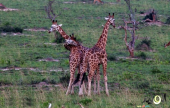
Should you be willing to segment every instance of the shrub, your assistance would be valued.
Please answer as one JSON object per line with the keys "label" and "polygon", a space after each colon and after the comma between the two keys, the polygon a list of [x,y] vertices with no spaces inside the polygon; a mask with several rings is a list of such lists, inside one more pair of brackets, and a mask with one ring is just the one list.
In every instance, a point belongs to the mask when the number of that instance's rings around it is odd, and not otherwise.
{"label": "shrub", "polygon": [[168,17],[166,21],[166,24],[170,24],[170,17]]}
{"label": "shrub", "polygon": [[154,66],[156,67],[152,67],[152,71],[151,69],[152,74],[162,73],[162,71],[157,68],[159,67]]}
{"label": "shrub", "polygon": [[113,61],[115,61],[116,60],[116,56],[113,54],[108,54],[108,57],[107,55],[108,60]]}
{"label": "shrub", "polygon": [[150,40],[146,38],[142,40],[141,43],[136,46],[136,49],[139,50],[149,50],[150,49],[151,41],[152,40]]}
{"label": "shrub", "polygon": [[23,29],[18,27],[15,27],[7,26],[5,27],[0,27],[0,32],[12,32],[17,33],[18,32],[22,33],[23,31]]}
{"label": "shrub", "polygon": [[61,43],[65,42],[65,40],[57,31],[56,36],[57,34],[57,39],[53,40],[54,43]]}
{"label": "shrub", "polygon": [[142,52],[137,56],[143,59],[146,59],[147,56],[146,55],[144,52]]}
{"label": "shrub", "polygon": [[61,79],[59,80],[60,82],[60,84],[61,82],[63,86],[66,87],[67,87],[70,79],[70,75],[68,73],[66,74],[59,78]]}
{"label": "shrub", "polygon": [[0,32],[12,32],[17,33],[18,32],[22,33],[23,31],[23,29],[19,27],[12,27],[10,23],[9,22],[5,22],[1,28],[0,26]]}

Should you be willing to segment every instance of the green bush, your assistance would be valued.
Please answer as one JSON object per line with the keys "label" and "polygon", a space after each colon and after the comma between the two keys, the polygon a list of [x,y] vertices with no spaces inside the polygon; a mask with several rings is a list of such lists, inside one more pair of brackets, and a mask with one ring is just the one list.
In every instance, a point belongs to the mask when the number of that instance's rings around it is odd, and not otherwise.
{"label": "green bush", "polygon": [[60,83],[62,83],[63,86],[66,87],[68,86],[70,80],[70,76],[68,72],[67,74],[66,74],[59,78],[61,79],[60,80],[59,79]]}
{"label": "green bush", "polygon": [[57,37],[58,38],[52,41],[55,43],[64,43],[65,41],[65,40],[57,31],[57,35],[56,33]]}
{"label": "green bush", "polygon": [[4,26],[6,27],[0,27],[0,32],[12,32],[17,33],[18,32],[22,33],[23,31],[23,29],[18,27]]}
{"label": "green bush", "polygon": [[166,24],[170,24],[170,17],[168,17],[166,21]]}
{"label": "green bush", "polygon": [[111,61],[115,61],[116,60],[116,56],[113,54],[108,54],[107,59]]}
{"label": "green bush", "polygon": [[142,40],[141,43],[139,43],[136,47],[137,50],[149,50],[150,49],[151,41],[152,40],[150,40],[146,38]]}
{"label": "green bush", "polygon": [[142,52],[137,56],[143,59],[146,59],[147,57],[145,53],[143,52]]}
{"label": "green bush", "polygon": [[162,71],[157,68],[159,67],[154,66],[156,67],[152,67],[152,71],[151,69],[152,74],[162,73]]}

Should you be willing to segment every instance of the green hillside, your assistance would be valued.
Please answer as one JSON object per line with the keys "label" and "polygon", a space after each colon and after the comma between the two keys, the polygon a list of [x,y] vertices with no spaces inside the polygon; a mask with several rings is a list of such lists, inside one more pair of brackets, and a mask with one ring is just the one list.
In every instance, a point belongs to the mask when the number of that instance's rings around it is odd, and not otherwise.
{"label": "green hillside", "polygon": [[[164,23],[168,23],[168,17],[170,17],[170,0],[131,0],[131,5],[134,10],[136,8],[135,18],[139,23],[136,33],[135,50],[134,52],[135,58],[129,58],[129,53],[124,41],[125,31],[117,28],[121,25],[124,26],[123,19],[129,20],[128,15],[130,13],[124,0],[116,2],[118,0],[103,0],[104,4],[93,4],[93,0],[56,0],[53,4],[53,9],[57,16],[55,19],[61,24],[64,31],[69,35],[73,33],[84,46],[89,47],[93,47],[99,38],[103,30],[103,26],[107,21],[103,18],[108,16],[108,13],[115,13],[115,21],[116,29],[110,26],[108,33],[108,37],[106,49],[108,57],[107,74],[110,97],[107,97],[104,90],[104,84],[102,66],[100,68],[101,78],[100,82],[101,88],[101,95],[94,94],[92,88],[92,97],[85,96],[81,97],[78,96],[78,87],[75,88],[75,94],[66,96],[65,94],[67,89],[69,78],[69,51],[64,48],[63,43],[56,43],[56,41],[53,33],[48,33],[52,23],[50,19],[46,19],[47,15],[44,9],[48,2],[48,0],[1,0],[0,2],[8,8],[18,9],[18,11],[0,11],[0,108],[48,108],[49,103],[51,103],[53,108],[62,108],[62,106],[66,108],[81,108],[77,103],[81,103],[86,108],[135,108],[144,105],[149,105],[150,108],[170,108],[170,46],[164,49],[164,44],[170,42],[170,25]],[[149,13],[153,8],[157,14],[157,19],[163,23],[162,25],[149,25],[143,22],[144,16],[140,13]],[[166,94],[166,101],[162,102],[158,105],[153,103],[149,104],[146,102],[142,103],[145,99],[152,99],[154,96],[159,95],[163,98],[162,94]],[[141,49],[144,42],[149,44],[147,49]],[[39,30],[40,28],[47,31],[29,31],[26,29],[32,29]],[[128,31],[128,41],[130,41],[131,35]]]}

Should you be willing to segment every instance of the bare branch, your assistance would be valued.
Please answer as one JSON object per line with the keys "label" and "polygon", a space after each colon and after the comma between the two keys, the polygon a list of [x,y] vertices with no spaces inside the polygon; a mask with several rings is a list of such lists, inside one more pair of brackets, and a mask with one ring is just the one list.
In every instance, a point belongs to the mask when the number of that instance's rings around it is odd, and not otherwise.
{"label": "bare branch", "polygon": [[[54,12],[52,8],[52,4],[53,4],[55,0],[49,0],[48,4],[49,5],[45,6],[45,11],[46,11],[48,18],[47,16],[48,19],[55,20],[55,19],[57,16]],[[51,14],[52,14],[52,15],[51,16]]]}
{"label": "bare branch", "polygon": [[80,105],[81,108],[84,108],[83,105],[82,106],[79,102],[78,105]]}

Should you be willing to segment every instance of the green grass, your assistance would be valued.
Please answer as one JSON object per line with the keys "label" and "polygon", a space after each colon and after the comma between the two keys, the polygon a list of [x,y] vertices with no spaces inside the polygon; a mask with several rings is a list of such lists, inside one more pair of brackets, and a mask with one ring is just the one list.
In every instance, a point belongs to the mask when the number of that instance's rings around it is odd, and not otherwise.
{"label": "green grass", "polygon": [[[135,60],[120,58],[123,57],[128,57],[129,53],[126,48],[125,44],[123,40],[124,36],[124,30],[112,29],[114,28],[109,29],[106,50],[108,54],[108,65],[107,67],[108,83],[110,95],[108,98],[103,90],[99,96],[92,94],[92,97],[79,97],[77,87],[75,90],[75,94],[66,96],[67,83],[61,80],[66,79],[69,74],[69,52],[64,48],[62,43],[55,45],[49,45],[43,43],[51,43],[55,41],[53,33],[50,34],[46,31],[41,32],[27,31],[23,30],[23,36],[13,36],[9,33],[5,36],[0,35],[0,108],[47,108],[49,103],[52,103],[52,108],[60,108],[63,106],[66,108],[81,108],[77,103],[81,103],[86,108],[135,108],[139,105],[147,105],[147,103],[142,104],[144,97],[149,96],[153,93],[167,93],[167,101],[158,105],[152,104],[148,105],[152,108],[169,108],[170,94],[169,92],[170,88],[170,72],[169,68],[170,62],[170,50],[168,46],[166,49],[162,46],[170,40],[170,30],[169,25],[160,26],[144,26],[144,24],[140,24],[140,29],[136,31],[136,35],[139,37],[135,43],[135,47],[141,43],[145,37],[149,38],[151,51],[145,51],[135,50],[135,56],[141,59],[133,59]],[[81,2],[86,0],[73,0],[74,4],[68,4],[62,3],[70,0],[57,0],[53,5],[54,10],[58,15],[56,18],[59,24],[63,24],[62,29],[69,35],[73,33],[81,40],[83,45],[87,47],[92,47],[97,41],[102,32],[103,26],[106,21],[103,19],[110,13],[115,13],[116,26],[123,25],[122,18],[128,18],[128,10],[124,0],[116,4],[109,4],[109,2],[117,2],[112,0],[103,0],[105,4],[92,4],[92,0],[85,4]],[[22,29],[35,28],[44,28],[48,30],[51,25],[51,21],[45,18],[46,14],[43,7],[47,4],[48,0],[2,0],[1,3],[3,3],[6,7],[19,9],[19,11],[4,12],[0,11],[0,27],[10,26],[13,27],[18,27]],[[132,0],[131,3],[133,8],[137,9],[136,17],[137,21],[141,21],[145,17],[139,16],[140,11],[146,12],[150,9],[154,8],[160,21],[165,22],[170,13],[170,2],[167,0]],[[60,62],[49,62],[37,61],[44,58],[51,58],[58,59]],[[26,68],[19,70],[13,70],[1,71],[5,68],[13,68],[15,67]],[[101,69],[101,85],[103,89],[104,87],[103,74]],[[47,85],[40,87],[39,82],[46,82]],[[61,83],[64,85],[64,90],[56,85]],[[35,68],[36,71],[31,70],[27,68]],[[119,88],[114,85],[116,84],[120,85]],[[128,35],[128,40],[130,39],[130,35]],[[61,71],[62,67],[65,72]],[[59,70],[58,72],[54,70]]]}

